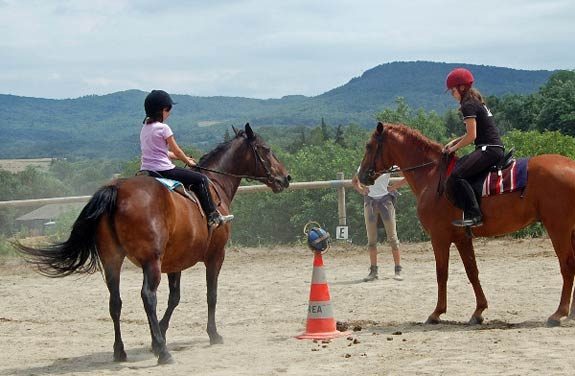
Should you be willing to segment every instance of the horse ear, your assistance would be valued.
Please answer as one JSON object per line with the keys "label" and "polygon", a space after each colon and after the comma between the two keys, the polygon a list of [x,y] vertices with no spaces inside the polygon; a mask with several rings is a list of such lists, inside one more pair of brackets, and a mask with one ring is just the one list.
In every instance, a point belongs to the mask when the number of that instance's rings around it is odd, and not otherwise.
{"label": "horse ear", "polygon": [[232,126],[232,129],[234,132],[236,136],[237,136],[239,132],[232,124],[231,128]]}
{"label": "horse ear", "polygon": [[382,122],[378,122],[376,130],[379,134],[383,133],[384,125]]}
{"label": "horse ear", "polygon": [[251,140],[255,138],[255,135],[249,123],[246,123],[245,126],[245,131],[248,139]]}

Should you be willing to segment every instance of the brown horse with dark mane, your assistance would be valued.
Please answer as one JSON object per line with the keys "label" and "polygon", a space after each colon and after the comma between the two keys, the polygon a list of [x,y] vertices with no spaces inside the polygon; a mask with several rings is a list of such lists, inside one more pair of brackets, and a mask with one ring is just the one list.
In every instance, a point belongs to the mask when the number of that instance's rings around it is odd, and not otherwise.
{"label": "brown horse with dark mane", "polygon": [[[438,295],[436,308],[428,318],[427,323],[440,323],[440,315],[447,311],[447,285],[449,252],[452,242],[457,247],[469,280],[472,284],[476,299],[476,307],[469,322],[473,324],[483,323],[482,312],[489,307],[479,280],[472,238],[465,228],[452,226],[453,219],[460,218],[462,212],[450,203],[444,194],[438,194],[438,187],[442,179],[442,146],[424,137],[420,133],[405,126],[379,123],[368,142],[358,176],[363,184],[372,184],[375,178],[395,165],[401,169],[417,200],[417,211],[420,221],[431,240],[435,258]],[[568,316],[575,319],[575,303],[569,309],[575,273],[575,161],[560,155],[540,155],[529,159],[527,166],[528,176],[525,190],[481,198],[481,209],[484,215],[482,226],[470,229],[475,237],[496,236],[513,232],[539,220],[546,229],[558,257],[563,283],[559,307],[547,320],[548,326],[558,326],[562,317]]]}
{"label": "brown horse with dark mane", "polygon": [[[99,189],[84,208],[75,222],[67,241],[40,249],[17,245],[27,260],[38,265],[40,272],[51,277],[61,277],[76,273],[90,273],[103,270],[110,295],[109,307],[115,330],[114,361],[123,361],[127,359],[120,328],[120,316],[122,304],[119,287],[121,268],[125,257],[143,269],[143,283],[141,294],[152,335],[152,348],[160,364],[170,363],[172,358],[166,347],[166,334],[171,316],[180,299],[180,272],[202,261],[206,269],[208,316],[207,331],[211,344],[224,343],[217,331],[215,320],[218,275],[224,259],[224,248],[232,231],[227,223],[210,232],[205,217],[198,205],[182,195],[172,192],[152,177],[140,176],[131,178],[115,180]],[[199,165],[213,182],[213,187],[220,202],[218,210],[225,214],[229,213],[229,206],[239,186],[242,177],[260,181],[277,193],[288,187],[290,179],[284,166],[279,162],[270,149],[247,123],[244,131],[236,131],[236,137],[221,145],[201,158]],[[168,273],[169,291],[168,308],[159,322],[156,315],[156,293],[162,273]]]}

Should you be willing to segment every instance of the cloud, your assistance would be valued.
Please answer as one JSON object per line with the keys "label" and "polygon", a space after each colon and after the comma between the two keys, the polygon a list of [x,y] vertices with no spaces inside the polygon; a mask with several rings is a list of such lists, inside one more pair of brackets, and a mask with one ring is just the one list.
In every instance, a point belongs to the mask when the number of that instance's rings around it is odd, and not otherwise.
{"label": "cloud", "polygon": [[450,0],[363,0],[301,1],[270,2],[261,0],[224,1],[172,1],[165,3],[148,0],[96,0],[88,2],[46,0],[0,1],[0,31],[3,35],[0,46],[5,57],[0,62],[0,86],[6,93],[57,98],[106,93],[133,88],[163,87],[168,91],[198,95],[229,95],[265,98],[293,94],[316,95],[340,85],[365,70],[389,61],[424,60],[475,63],[526,69],[573,69],[575,30],[571,25],[575,15],[575,2],[568,0],[523,0],[465,2]]}

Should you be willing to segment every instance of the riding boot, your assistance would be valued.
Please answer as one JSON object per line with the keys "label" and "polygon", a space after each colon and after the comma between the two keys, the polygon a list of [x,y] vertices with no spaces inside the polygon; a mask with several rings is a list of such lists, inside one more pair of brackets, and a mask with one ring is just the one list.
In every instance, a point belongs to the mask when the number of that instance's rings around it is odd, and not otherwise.
{"label": "riding boot", "polygon": [[199,184],[196,191],[202,207],[207,216],[207,223],[209,228],[215,228],[230,221],[234,219],[234,215],[223,215],[217,210],[207,186],[207,184]]}
{"label": "riding boot", "polygon": [[477,198],[470,184],[466,180],[462,179],[458,179],[459,186],[460,192],[464,198],[464,215],[463,219],[453,221],[452,224],[459,227],[464,227],[468,226],[473,227],[482,226],[482,215]]}

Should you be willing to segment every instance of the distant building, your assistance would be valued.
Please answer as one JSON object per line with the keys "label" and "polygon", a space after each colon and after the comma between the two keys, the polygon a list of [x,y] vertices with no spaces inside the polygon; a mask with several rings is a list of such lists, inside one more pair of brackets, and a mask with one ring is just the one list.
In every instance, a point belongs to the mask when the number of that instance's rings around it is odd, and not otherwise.
{"label": "distant building", "polygon": [[15,220],[19,228],[24,227],[30,231],[31,235],[35,236],[44,235],[48,229],[54,226],[62,214],[72,211],[80,211],[85,204],[86,203],[68,203],[66,204],[48,204],[19,217]]}

